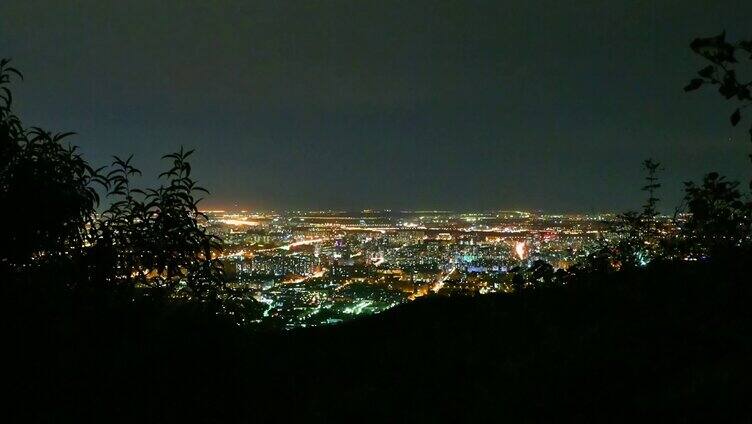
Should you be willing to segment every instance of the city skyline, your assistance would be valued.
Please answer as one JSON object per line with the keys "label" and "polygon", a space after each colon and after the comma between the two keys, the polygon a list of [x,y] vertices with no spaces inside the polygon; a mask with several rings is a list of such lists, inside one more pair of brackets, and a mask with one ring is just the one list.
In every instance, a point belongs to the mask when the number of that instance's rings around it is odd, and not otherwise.
{"label": "city skyline", "polygon": [[[230,286],[243,291],[259,303],[260,311],[254,323],[264,326],[288,329],[339,323],[364,315],[378,313],[426,296],[470,296],[493,293],[510,293],[522,287],[514,277],[516,270],[527,269],[539,279],[534,285],[549,285],[556,276],[562,277],[567,269],[593,255],[609,240],[622,240],[624,236],[615,214],[583,215],[538,214],[522,211],[508,211],[461,213],[445,211],[297,211],[275,212],[207,210],[204,225],[208,233],[223,239],[224,248],[220,257]],[[657,218],[656,227],[670,234],[685,217],[678,220]]]}

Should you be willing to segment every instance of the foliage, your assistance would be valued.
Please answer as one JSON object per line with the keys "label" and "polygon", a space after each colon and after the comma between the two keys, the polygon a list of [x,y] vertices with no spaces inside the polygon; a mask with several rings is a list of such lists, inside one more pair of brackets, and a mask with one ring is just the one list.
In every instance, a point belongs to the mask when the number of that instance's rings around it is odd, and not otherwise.
{"label": "foliage", "polygon": [[[682,240],[686,253],[694,257],[712,255],[724,250],[748,246],[752,237],[750,230],[750,223],[752,212],[752,203],[745,203],[736,183],[727,181],[717,173],[711,172],[705,176],[701,185],[690,182],[685,183],[685,201],[691,214],[691,218],[683,229]],[[746,80],[739,75],[739,58],[752,65],[752,40],[742,40],[735,42],[728,42],[725,31],[716,36],[696,39],[689,45],[693,51],[711,63],[698,72],[699,78],[692,79],[684,89],[689,92],[706,85],[716,85],[720,94],[726,99],[734,102],[738,105],[729,117],[732,126],[736,126],[742,120],[742,111],[752,104],[752,79]],[[752,142],[752,124],[748,132]]]}
{"label": "foliage", "polygon": [[[752,104],[752,79],[746,81],[738,74],[739,68],[739,58],[752,63],[752,40],[742,40],[735,42],[727,42],[725,31],[716,36],[696,39],[689,45],[693,51],[711,63],[698,71],[699,78],[694,78],[684,87],[684,91],[692,91],[707,85],[718,86],[718,92],[726,99],[734,102],[738,105],[731,114],[729,118],[732,125],[736,126],[742,120],[742,111]],[[749,130],[750,139],[752,142],[752,123]]]}
{"label": "foliage", "polygon": [[607,244],[599,254],[612,257],[612,262],[618,268],[632,269],[646,264],[662,254],[661,238],[657,222],[658,212],[656,208],[659,200],[656,196],[656,190],[661,186],[657,175],[661,167],[660,163],[648,159],[643,162],[643,167],[646,173],[646,183],[641,190],[647,192],[648,197],[640,212],[629,211],[619,215],[616,230],[616,241]]}
{"label": "foliage", "polygon": [[729,182],[717,173],[711,172],[705,176],[701,185],[690,182],[685,182],[685,201],[688,207],[691,217],[683,227],[681,235],[685,253],[692,257],[705,257],[748,245],[751,239],[750,226],[750,207],[741,200],[741,194],[738,189],[739,182]]}
{"label": "foliage", "polygon": [[206,301],[219,299],[225,283],[224,271],[221,262],[216,258],[221,252],[221,242],[217,237],[207,234],[202,224],[207,218],[197,208],[201,199],[194,198],[196,193],[208,193],[205,189],[198,186],[191,176],[191,168],[188,158],[194,151],[185,151],[181,148],[178,152],[162,157],[171,161],[171,168],[159,175],[166,183],[157,188],[144,190],[133,187],[132,178],[142,173],[131,164],[132,157],[125,159],[115,157],[107,177],[110,186],[106,197],[112,202],[101,216],[96,228],[98,244],[92,250],[93,259],[91,263],[96,269],[95,274],[101,276],[110,284],[129,287],[148,287],[168,295]]}
{"label": "foliage", "polygon": [[[22,77],[18,71],[8,66],[9,60],[1,60],[0,68],[0,205],[1,221],[13,224],[0,226],[0,271],[18,276],[42,271],[53,264],[66,270],[69,281],[61,281],[72,286],[103,286],[130,293],[137,289],[157,298],[185,299],[207,305],[214,311],[226,310],[234,315],[246,309],[236,293],[227,289],[223,266],[218,257],[221,252],[221,240],[207,233],[204,224],[206,217],[199,211],[197,194],[209,193],[192,179],[189,158],[193,152],[183,150],[163,156],[171,165],[160,177],[163,182],[158,188],[140,189],[133,186],[133,178],[142,174],[132,163],[132,157],[125,159],[115,157],[111,167],[95,169],[79,154],[76,146],[63,146],[63,140],[74,133],[53,134],[35,126],[27,130],[12,110],[12,93],[8,86],[12,76]],[[104,190],[107,207],[101,214],[96,213],[101,200],[97,189]]]}
{"label": "foliage", "polygon": [[0,62],[0,90],[2,94],[0,105],[0,202],[0,221],[7,224],[0,226],[0,266],[12,269],[31,266],[36,263],[55,261],[61,257],[77,254],[87,241],[87,227],[91,225],[99,198],[93,184],[104,181],[98,170],[92,168],[82,157],[75,146],[66,146],[61,142],[73,133],[51,133],[35,126],[26,130],[12,110],[12,95],[8,85],[13,75],[20,77],[20,72],[7,66],[9,61],[3,58]]}
{"label": "foliage", "polygon": [[[631,269],[645,265],[655,260],[696,259],[706,259],[728,254],[731,250],[748,248],[752,239],[751,224],[752,204],[745,202],[736,182],[730,182],[715,172],[708,173],[701,183],[685,182],[684,202],[689,218],[685,221],[674,220],[678,234],[664,234],[658,226],[657,198],[655,192],[660,186],[657,175],[661,165],[649,159],[643,163],[646,173],[646,184],[641,188],[649,194],[641,212],[627,212],[620,215],[616,237],[578,266],[579,269],[605,273],[614,267],[621,269]],[[725,99],[733,101],[738,105],[730,116],[730,122],[735,127],[741,120],[743,110],[752,104],[752,80],[747,81],[739,77],[739,58],[752,63],[752,39],[728,43],[724,32],[713,37],[695,39],[690,45],[690,49],[711,63],[698,72],[699,78],[692,79],[685,87],[684,91],[692,91],[707,85],[718,85],[718,91]]]}

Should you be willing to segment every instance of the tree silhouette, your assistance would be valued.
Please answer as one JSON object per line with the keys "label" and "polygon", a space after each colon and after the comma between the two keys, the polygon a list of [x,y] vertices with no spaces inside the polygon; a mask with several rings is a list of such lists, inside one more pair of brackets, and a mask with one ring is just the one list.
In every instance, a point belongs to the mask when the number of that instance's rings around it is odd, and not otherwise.
{"label": "tree silhouette", "polygon": [[109,207],[101,216],[93,230],[95,242],[89,252],[90,263],[94,270],[92,274],[95,281],[103,281],[109,284],[131,288],[138,284],[145,284],[147,275],[139,265],[141,258],[149,255],[145,250],[148,235],[145,227],[146,217],[144,203],[136,200],[135,195],[144,193],[140,190],[132,188],[131,178],[142,173],[131,164],[132,156],[124,160],[116,156],[107,175],[107,199],[111,202]]}
{"label": "tree silhouette", "polygon": [[[710,85],[718,87],[718,91],[725,99],[735,102],[738,106],[734,109],[729,118],[732,125],[736,126],[742,120],[742,111],[752,104],[752,79],[746,81],[738,74],[739,68],[739,56],[752,65],[752,40],[742,40],[735,42],[727,42],[725,31],[716,36],[704,38],[697,38],[689,45],[693,51],[711,63],[697,72],[700,78],[694,78],[684,87],[684,91],[692,91],[704,86]],[[750,124],[749,135],[752,142],[752,124]]]}
{"label": "tree silhouette", "polygon": [[657,174],[661,167],[660,163],[647,159],[642,163],[646,173],[645,179],[646,183],[641,189],[649,194],[640,212],[629,211],[619,215],[616,230],[617,235],[615,243],[605,247],[601,254],[611,255],[620,268],[630,269],[645,265],[661,255],[661,238],[659,233],[657,220],[658,214],[656,207],[659,200],[656,196],[656,190],[661,187]]}
{"label": "tree silhouette", "polygon": [[212,258],[221,248],[220,239],[209,235],[200,226],[198,221],[207,219],[198,209],[199,200],[194,197],[195,192],[209,193],[203,188],[198,186],[191,176],[191,167],[187,159],[194,152],[181,150],[163,157],[172,160],[172,167],[159,176],[167,180],[167,185],[163,185],[156,189],[147,189],[145,197],[146,223],[148,233],[153,236],[148,250],[152,253],[145,264],[150,269],[156,271],[156,277],[151,279],[151,283],[171,291],[178,291],[196,299],[215,298],[218,292],[216,287],[224,283],[223,269],[220,262]]}
{"label": "tree silhouette", "polygon": [[[705,176],[701,185],[690,182],[685,183],[685,198],[691,217],[682,231],[684,247],[688,254],[695,256],[705,256],[740,247],[748,247],[752,235],[750,231],[750,221],[752,213],[752,202],[744,203],[736,182],[730,182],[714,171]],[[742,118],[742,111],[752,104],[752,79],[746,80],[738,74],[740,70],[739,58],[752,65],[752,40],[742,40],[735,42],[728,42],[725,31],[716,36],[694,39],[690,46],[693,51],[711,63],[698,72],[699,78],[693,78],[683,90],[692,91],[707,85],[717,86],[719,92],[724,98],[737,104],[729,119],[733,127],[738,125]],[[748,132],[752,142],[752,123]]]}
{"label": "tree silhouette", "polygon": [[21,77],[20,71],[7,66],[9,61],[3,58],[0,62],[0,89],[2,96],[0,103],[0,189],[0,219],[5,224],[0,227],[0,263],[4,268],[17,269],[33,266],[70,257],[79,253],[87,241],[87,229],[92,223],[100,199],[94,187],[95,182],[104,182],[103,177],[84,160],[75,146],[64,146],[62,141],[74,133],[52,133],[37,127],[25,129],[19,119],[12,111],[12,95],[8,85],[13,75]]}
{"label": "tree silhouette", "polygon": [[90,250],[95,276],[117,286],[147,288],[162,296],[195,300],[211,303],[215,306],[223,299],[228,297],[223,265],[217,257],[221,252],[221,240],[207,233],[202,225],[207,217],[197,209],[201,199],[195,197],[196,193],[209,193],[203,188],[198,186],[191,176],[191,166],[188,159],[194,151],[181,150],[163,157],[171,162],[171,168],[159,175],[165,182],[157,188],[144,190],[133,187],[132,178],[142,173],[132,165],[132,157],[125,159],[115,157],[111,168],[106,177],[109,190],[106,197],[112,202],[96,224],[96,242]]}
{"label": "tree silhouette", "polygon": [[750,224],[749,207],[742,202],[737,182],[729,182],[717,173],[713,172],[705,176],[701,185],[690,182],[685,182],[685,201],[692,216],[682,228],[682,235],[686,253],[695,257],[705,257],[727,252],[729,250],[746,246],[750,243]]}
{"label": "tree silhouette", "polygon": [[642,216],[648,219],[655,218],[658,214],[656,207],[660,199],[656,197],[656,190],[662,186],[658,181],[657,173],[661,168],[661,164],[650,159],[648,159],[643,162],[643,166],[646,172],[646,184],[641,190],[648,192],[649,195],[643,208]]}
{"label": "tree silhouette", "polygon": [[[79,154],[76,146],[62,144],[72,133],[53,134],[38,127],[26,129],[12,110],[12,94],[9,85],[13,76],[21,79],[21,74],[4,59],[0,63],[0,205],[0,220],[11,225],[0,225],[0,271],[21,274],[52,264],[63,264],[69,271],[66,284],[77,286],[84,284],[127,291],[140,290],[164,299],[184,299],[207,305],[217,312],[222,310],[237,316],[248,309],[248,300],[243,294],[228,288],[220,257],[222,243],[220,239],[207,233],[205,227],[206,216],[199,211],[197,194],[209,192],[192,179],[189,158],[194,151],[181,149],[164,157],[171,165],[160,176],[163,182],[158,188],[142,189],[134,187],[133,178],[142,174],[132,163],[132,156],[125,159],[115,157],[109,169],[95,169]],[[101,200],[97,190],[103,188],[108,206],[101,214],[96,213]]]}

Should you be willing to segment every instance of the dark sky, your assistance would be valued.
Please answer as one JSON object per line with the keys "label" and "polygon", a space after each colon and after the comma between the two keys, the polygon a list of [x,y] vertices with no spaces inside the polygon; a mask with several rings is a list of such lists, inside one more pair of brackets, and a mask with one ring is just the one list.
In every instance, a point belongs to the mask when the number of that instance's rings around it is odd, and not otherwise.
{"label": "dark sky", "polygon": [[133,155],[148,176],[159,172],[159,156],[182,145],[196,149],[195,175],[212,191],[207,206],[239,205],[260,208],[438,208],[455,210],[533,208],[551,211],[621,210],[642,204],[640,161],[651,156],[664,163],[666,209],[672,209],[681,197],[681,182],[713,169],[745,181],[750,175],[744,130],[731,130],[727,117],[733,109],[714,92],[683,94],[682,87],[703,64],[687,47],[692,38],[728,31],[730,38],[752,37],[752,1],[494,1],[490,2],[348,1],[62,1],[4,0],[0,6],[0,56],[12,57],[27,79],[15,87],[18,112],[27,124],[80,133],[75,140],[94,164],[107,164],[111,155]]}

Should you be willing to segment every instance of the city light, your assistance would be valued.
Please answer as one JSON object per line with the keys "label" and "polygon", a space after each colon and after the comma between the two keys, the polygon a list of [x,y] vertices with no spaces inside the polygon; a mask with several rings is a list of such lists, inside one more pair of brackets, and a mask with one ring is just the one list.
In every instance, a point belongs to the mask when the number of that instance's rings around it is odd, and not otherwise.
{"label": "city light", "polygon": [[515,252],[520,260],[525,259],[526,253],[526,243],[524,242],[517,242],[515,245]]}
{"label": "city light", "polygon": [[456,213],[445,211],[400,212],[368,210],[355,213],[336,211],[266,213],[227,211],[208,212],[208,231],[224,239],[224,254],[220,256],[232,285],[248,290],[252,297],[265,305],[262,321],[285,328],[336,323],[357,315],[376,313],[425,296],[470,296],[510,291],[512,286],[510,269],[524,269],[540,259],[560,270],[586,256],[597,247],[597,240],[602,237],[613,237],[613,216],[589,215],[536,214],[525,212]]}

